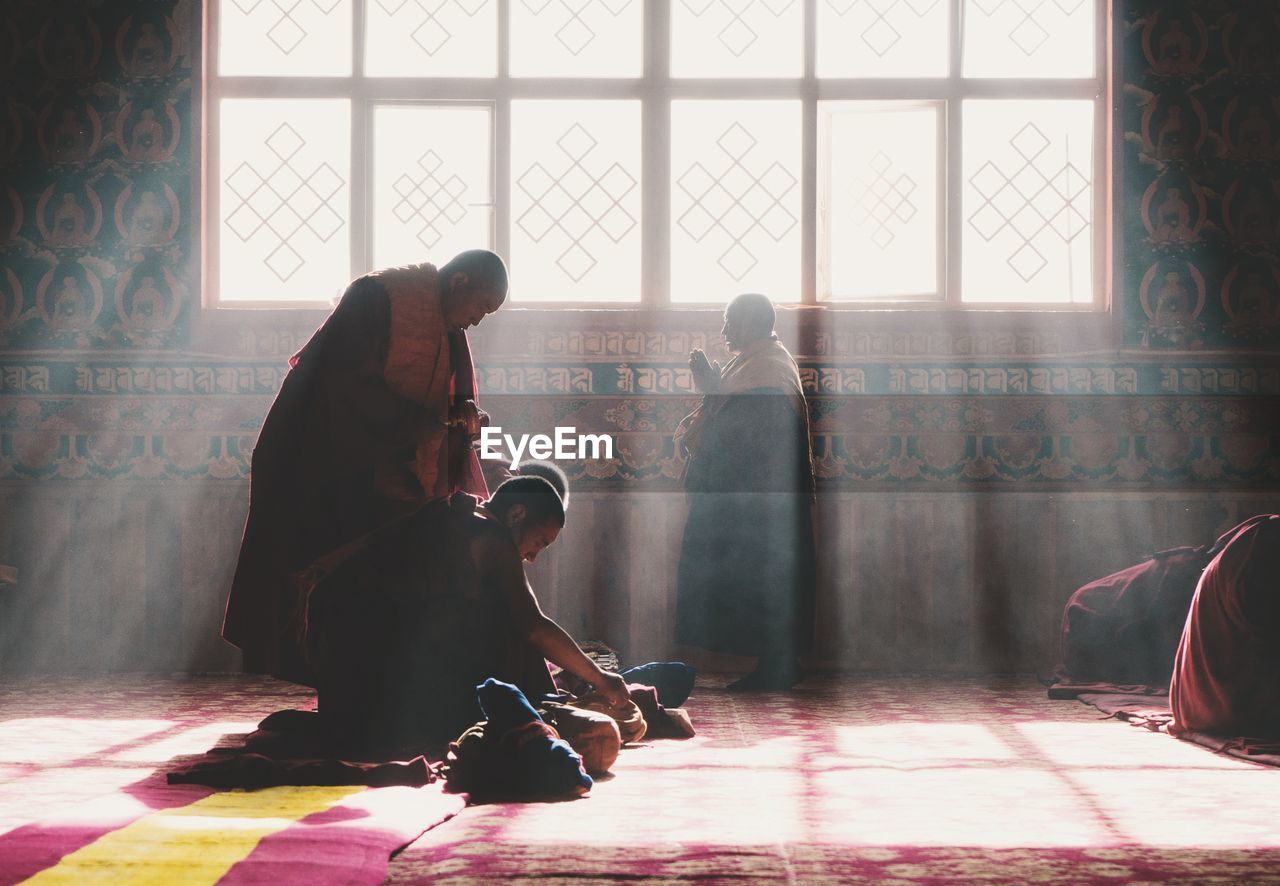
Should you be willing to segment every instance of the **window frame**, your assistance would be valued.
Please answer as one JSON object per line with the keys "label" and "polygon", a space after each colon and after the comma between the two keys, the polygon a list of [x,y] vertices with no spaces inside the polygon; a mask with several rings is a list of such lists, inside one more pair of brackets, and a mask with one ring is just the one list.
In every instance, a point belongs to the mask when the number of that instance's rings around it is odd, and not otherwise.
{"label": "window frame", "polygon": [[[204,4],[204,129],[201,141],[203,180],[203,287],[205,308],[220,310],[331,309],[331,300],[220,300],[218,291],[221,169],[217,146],[220,101],[225,98],[348,99],[352,102],[349,236],[351,279],[369,271],[373,237],[371,180],[373,110],[379,105],[484,105],[493,113],[491,247],[504,258],[510,255],[511,195],[511,101],[527,99],[632,99],[641,102],[640,302],[563,300],[525,301],[516,297],[511,306],[530,309],[706,310],[724,301],[671,301],[671,101],[686,99],[783,99],[800,101],[802,125],[800,171],[800,254],[797,292],[771,294],[778,305],[876,311],[954,311],[1101,312],[1112,307],[1113,231],[1109,210],[1112,202],[1112,2],[1087,0],[1095,6],[1094,77],[1085,79],[968,79],[961,77],[964,0],[941,0],[949,5],[950,70],[946,78],[902,79],[817,78],[816,70],[816,0],[801,0],[803,21],[803,72],[799,78],[677,78],[670,76],[670,2],[643,0],[642,73],[638,78],[513,77],[509,73],[511,0],[497,0],[497,74],[485,78],[379,77],[364,75],[364,7],[374,0],[352,0],[352,73],[348,76],[220,76],[218,72],[220,0]],[[1092,199],[1092,299],[1087,302],[961,302],[961,239],[964,233],[962,160],[963,100],[998,99],[1085,99],[1094,104]],[[825,299],[819,289],[822,255],[818,215],[819,153],[819,103],[861,100],[935,102],[941,104],[940,146],[939,296]]]}

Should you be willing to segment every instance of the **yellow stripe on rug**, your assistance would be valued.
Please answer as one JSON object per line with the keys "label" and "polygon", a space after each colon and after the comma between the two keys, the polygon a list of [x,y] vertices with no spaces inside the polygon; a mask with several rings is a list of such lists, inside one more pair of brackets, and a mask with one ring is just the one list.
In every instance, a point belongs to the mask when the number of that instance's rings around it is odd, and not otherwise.
{"label": "yellow stripe on rug", "polygon": [[23,882],[30,884],[66,884],[96,881],[142,886],[146,884],[215,884],[235,864],[248,856],[263,838],[285,829],[306,816],[331,808],[354,794],[367,790],[365,786],[283,786],[251,791],[238,790],[218,792],[183,807],[161,810],[147,815],[62,858],[60,862]]}

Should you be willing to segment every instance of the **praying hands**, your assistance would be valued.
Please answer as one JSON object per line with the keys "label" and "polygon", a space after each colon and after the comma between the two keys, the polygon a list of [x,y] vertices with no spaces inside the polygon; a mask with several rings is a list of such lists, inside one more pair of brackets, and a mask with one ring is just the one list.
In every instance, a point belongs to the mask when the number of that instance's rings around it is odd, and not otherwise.
{"label": "praying hands", "polygon": [[692,372],[695,389],[700,393],[715,393],[719,387],[721,366],[718,362],[710,362],[703,351],[696,348],[690,352],[689,367]]}

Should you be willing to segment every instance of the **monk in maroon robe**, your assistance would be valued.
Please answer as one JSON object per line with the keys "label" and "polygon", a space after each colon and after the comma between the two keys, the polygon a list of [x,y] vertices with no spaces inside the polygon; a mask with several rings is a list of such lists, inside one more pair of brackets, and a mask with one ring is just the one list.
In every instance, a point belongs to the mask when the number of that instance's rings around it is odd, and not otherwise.
{"label": "monk in maroon robe", "polygon": [[499,256],[477,249],[458,256],[440,269],[424,264],[373,272],[352,282],[333,313],[297,355],[264,424],[252,457],[250,508],[223,626],[223,637],[243,651],[245,669],[311,685],[314,681],[302,650],[297,574],[323,555],[341,548],[384,524],[461,490],[488,497],[471,441],[486,417],[477,409],[473,364],[464,330],[499,308],[507,293],[507,273]]}
{"label": "monk in maroon robe", "polygon": [[1204,571],[1195,592],[1176,657],[1170,688],[1170,705],[1173,715],[1170,733],[1201,732],[1216,735],[1280,738],[1280,515],[1258,515],[1227,532],[1228,540]]}
{"label": "monk in maroon robe", "polygon": [[1064,610],[1061,633],[1062,662],[1055,672],[1061,692],[1069,690],[1073,684],[1096,684],[1168,686],[1176,652],[1199,576],[1217,552],[1209,543],[1196,547],[1185,546],[1157,552],[1141,563],[1086,584],[1072,594]]}
{"label": "monk in maroon robe", "polygon": [[548,659],[597,690],[611,706],[625,705],[630,699],[622,677],[601,670],[554,621],[543,613],[521,567],[557,539],[566,518],[562,498],[554,486],[542,477],[524,476],[507,480],[483,506],[466,493],[430,503],[413,515],[393,522],[352,545],[340,562],[326,562],[305,599],[307,649],[317,677],[320,717],[328,733],[344,746],[365,749],[439,744],[454,738],[482,716],[476,701],[476,686],[491,676],[519,687],[532,702],[556,690],[547,663]]}

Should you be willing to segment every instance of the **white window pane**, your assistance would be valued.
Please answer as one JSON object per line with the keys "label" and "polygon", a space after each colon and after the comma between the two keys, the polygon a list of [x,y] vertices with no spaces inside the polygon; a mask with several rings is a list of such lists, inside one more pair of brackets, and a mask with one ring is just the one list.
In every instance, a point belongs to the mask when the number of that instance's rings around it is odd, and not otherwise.
{"label": "white window pane", "polygon": [[595,77],[638,77],[642,75],[643,0],[511,0],[511,46],[510,71],[513,76],[548,77],[574,76]]}
{"label": "white window pane", "polygon": [[949,72],[949,0],[816,0],[816,72],[819,77],[946,77]]}
{"label": "white window pane", "polygon": [[914,296],[935,297],[939,296],[939,150],[940,105],[932,103],[841,102],[820,104],[821,146],[819,200],[821,297],[834,299]]}
{"label": "white window pane", "polygon": [[672,103],[671,293],[673,302],[724,302],[741,292],[758,291],[779,302],[798,302],[800,278],[800,163],[801,107],[799,101],[677,101]]}
{"label": "white window pane", "polygon": [[462,250],[492,247],[492,208],[491,110],[486,107],[377,106],[373,115],[373,260],[377,268],[429,260],[439,265]]}
{"label": "white window pane", "polygon": [[963,212],[965,223],[962,238],[962,299],[967,302],[1006,302],[1087,303],[1092,299],[1093,102],[1065,100],[1026,101],[1000,100],[963,102]]}
{"label": "white window pane", "polygon": [[671,0],[671,74],[676,77],[794,77],[803,74],[803,4],[798,0]]}
{"label": "white window pane", "polygon": [[222,76],[344,76],[352,73],[352,0],[221,0],[218,7],[219,38],[218,53],[218,71]]}
{"label": "white window pane", "polygon": [[1093,77],[1095,69],[1095,0],[964,0],[964,41],[962,59],[963,76],[977,78],[1052,78]]}
{"label": "white window pane", "polygon": [[518,301],[592,301],[635,302],[639,300],[641,219],[640,106],[639,101],[512,101],[511,112],[511,296]]}
{"label": "white window pane", "polygon": [[366,0],[366,35],[365,68],[369,76],[422,77],[491,77],[497,74],[497,0]]}
{"label": "white window pane", "polygon": [[351,276],[349,240],[350,204],[349,188],[351,109],[349,100],[286,100],[226,99],[220,102],[219,293],[220,300],[328,301],[341,291]]}

